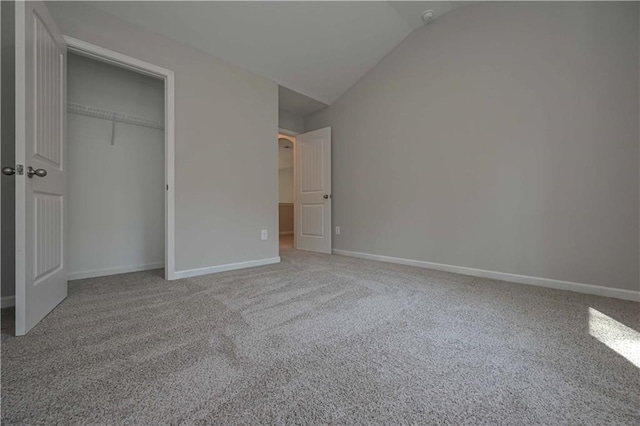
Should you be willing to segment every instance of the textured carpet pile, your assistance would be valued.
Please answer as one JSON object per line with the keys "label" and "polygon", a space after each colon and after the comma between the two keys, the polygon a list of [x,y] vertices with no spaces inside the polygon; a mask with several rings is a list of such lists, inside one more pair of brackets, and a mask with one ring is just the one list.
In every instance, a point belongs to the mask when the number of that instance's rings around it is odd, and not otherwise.
{"label": "textured carpet pile", "polygon": [[160,270],[70,282],[68,298],[24,338],[2,336],[2,423],[9,424],[405,424],[409,423],[488,424],[640,424],[640,369],[589,334],[590,307],[631,329],[640,332],[640,304],[625,301],[338,256],[318,255],[288,250],[280,264],[169,282],[164,281]]}

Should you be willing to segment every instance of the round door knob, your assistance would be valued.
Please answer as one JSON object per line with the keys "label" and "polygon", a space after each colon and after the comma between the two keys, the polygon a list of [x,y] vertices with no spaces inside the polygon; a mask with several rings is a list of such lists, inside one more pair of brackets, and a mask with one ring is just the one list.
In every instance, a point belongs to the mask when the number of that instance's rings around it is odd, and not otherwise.
{"label": "round door knob", "polygon": [[10,176],[15,174],[15,169],[12,167],[3,167],[2,170],[2,174]]}
{"label": "round door knob", "polygon": [[331,197],[327,194],[326,194],[322,197],[325,199],[327,199]]}
{"label": "round door knob", "polygon": [[40,177],[44,177],[47,175],[47,171],[43,169],[33,169],[30,165],[27,170],[27,176],[31,179],[34,175]]}

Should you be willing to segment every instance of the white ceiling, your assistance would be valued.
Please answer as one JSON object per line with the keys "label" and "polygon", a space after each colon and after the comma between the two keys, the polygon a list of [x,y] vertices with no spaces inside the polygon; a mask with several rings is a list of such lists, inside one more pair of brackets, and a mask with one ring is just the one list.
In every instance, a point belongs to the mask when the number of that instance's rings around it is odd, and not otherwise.
{"label": "white ceiling", "polygon": [[432,2],[426,1],[404,2],[397,1],[317,2],[298,1],[292,2],[229,2],[91,1],[90,5],[154,32],[204,51],[242,68],[270,79],[285,87],[325,104],[331,104],[416,28],[422,26],[421,13],[427,9],[434,9],[437,17],[459,6],[470,2]]}

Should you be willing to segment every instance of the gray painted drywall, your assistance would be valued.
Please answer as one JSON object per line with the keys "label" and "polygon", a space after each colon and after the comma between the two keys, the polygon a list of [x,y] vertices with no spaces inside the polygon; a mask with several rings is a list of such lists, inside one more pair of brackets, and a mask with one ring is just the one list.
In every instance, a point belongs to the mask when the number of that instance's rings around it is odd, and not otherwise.
{"label": "gray painted drywall", "polygon": [[[112,121],[69,113],[67,117],[68,175],[68,272],[70,276],[85,273],[102,273],[130,267],[152,267],[164,264],[164,132],[159,129],[116,123],[112,138]],[[71,102],[160,122],[164,122],[164,81],[81,56],[69,54],[67,61],[67,100]]]}
{"label": "gray painted drywall", "polygon": [[278,98],[280,111],[298,116],[300,120],[305,116],[318,111],[328,106],[327,105],[300,93],[282,86],[278,86]]}
{"label": "gray painted drywall", "polygon": [[304,133],[304,122],[303,117],[281,110],[279,110],[279,114],[278,118],[279,122],[279,128],[292,131],[299,133]]}
{"label": "gray painted drywall", "polygon": [[639,143],[638,3],[552,2],[533,3],[483,3],[456,10],[413,33],[332,106],[305,118],[306,131],[331,125],[333,138],[333,224],[341,226],[341,235],[334,236],[334,248],[632,290],[639,290]]}
{"label": "gray painted drywall", "polygon": [[[175,206],[176,270],[180,271],[246,261],[278,257],[278,225],[278,200],[277,153],[274,144],[278,129],[278,84],[230,65],[208,55],[153,33],[141,29],[85,4],[74,2],[48,2],[48,6],[64,34],[170,69],[175,72],[176,102]],[[259,234],[262,229],[268,230],[271,239],[261,242]]]}
{"label": "gray painted drywall", "polygon": [[[2,43],[1,50],[1,89],[2,97],[1,108],[1,140],[2,140],[0,157],[2,161],[1,167],[15,165],[15,85],[14,2],[1,1],[0,5],[2,9],[1,36]],[[0,297],[14,296],[15,292],[15,177],[1,175],[1,250],[1,280]]]}

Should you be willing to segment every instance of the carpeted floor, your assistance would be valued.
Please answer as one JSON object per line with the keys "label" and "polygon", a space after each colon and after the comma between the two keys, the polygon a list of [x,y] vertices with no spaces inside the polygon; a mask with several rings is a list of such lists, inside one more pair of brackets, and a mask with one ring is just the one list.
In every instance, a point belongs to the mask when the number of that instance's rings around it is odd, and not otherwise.
{"label": "carpeted floor", "polygon": [[590,308],[635,330],[640,330],[640,304],[624,301],[337,256],[318,255],[286,250],[280,264],[165,283],[159,270],[71,282],[67,299],[24,338],[7,337],[2,340],[2,424],[349,424],[406,423],[457,424],[640,424],[640,369],[589,334]]}

